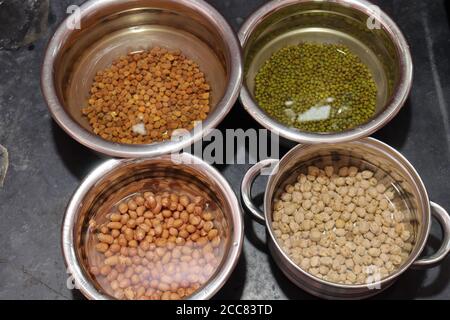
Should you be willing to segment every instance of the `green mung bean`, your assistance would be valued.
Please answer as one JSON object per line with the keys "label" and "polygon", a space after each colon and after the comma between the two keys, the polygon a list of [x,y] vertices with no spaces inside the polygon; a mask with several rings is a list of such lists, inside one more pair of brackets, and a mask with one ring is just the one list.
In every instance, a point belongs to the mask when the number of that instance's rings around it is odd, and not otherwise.
{"label": "green mung bean", "polygon": [[270,59],[266,61],[256,76],[255,96],[260,107],[273,117],[285,125],[304,131],[322,133],[344,131],[365,123],[374,116],[377,98],[377,86],[368,67],[344,45],[336,44],[301,43],[297,45],[292,45],[285,47],[274,53]]}

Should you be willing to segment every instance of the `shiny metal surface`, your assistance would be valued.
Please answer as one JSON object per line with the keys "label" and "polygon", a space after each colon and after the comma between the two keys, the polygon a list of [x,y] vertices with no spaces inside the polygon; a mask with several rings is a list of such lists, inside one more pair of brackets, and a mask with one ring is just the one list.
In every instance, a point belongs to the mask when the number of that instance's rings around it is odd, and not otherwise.
{"label": "shiny metal surface", "polygon": [[133,160],[108,160],[89,174],[79,187],[68,204],[63,222],[62,233],[62,245],[65,262],[79,289],[87,298],[97,300],[111,299],[110,295],[104,294],[86,270],[84,249],[82,245],[86,226],[96,213],[96,208],[131,186],[136,187],[136,182],[144,181],[153,177],[170,177],[196,184],[206,190],[215,199],[215,203],[220,207],[226,221],[227,230],[224,231],[227,242],[224,257],[214,276],[190,298],[194,300],[209,299],[220,289],[230,276],[237,262],[242,249],[243,241],[243,219],[239,203],[233,191],[228,183],[218,171],[201,160],[189,154],[182,153],[176,160],[168,155],[149,159]]}
{"label": "shiny metal surface", "polygon": [[[372,138],[365,138],[357,141],[338,144],[305,145],[299,145],[286,154],[275,167],[276,173],[270,176],[264,195],[264,212],[260,212],[250,200],[251,184],[261,168],[267,166],[270,162],[256,164],[245,176],[241,188],[243,193],[243,205],[247,208],[247,202],[251,203],[248,209],[255,216],[264,219],[268,232],[268,247],[275,261],[288,278],[301,288],[310,293],[323,298],[356,299],[366,298],[375,295],[390,286],[396,279],[400,275],[411,266],[433,266],[444,258],[449,253],[449,243],[450,231],[449,224],[450,218],[444,209],[432,203],[434,213],[442,225],[444,232],[444,239],[441,249],[431,257],[418,260],[428,238],[431,222],[430,202],[423,182],[411,164],[398,152],[384,143]],[[369,169],[375,172],[375,176],[387,175],[395,181],[395,186],[401,194],[407,204],[405,211],[409,214],[412,221],[416,221],[415,231],[416,241],[412,251],[406,262],[394,273],[378,282],[372,284],[375,289],[371,289],[366,285],[344,285],[333,283],[317,278],[298,267],[283,251],[277,242],[272,229],[272,204],[287,184],[295,180],[297,174],[310,165],[321,166],[332,165],[337,167],[351,165],[364,169]]]}
{"label": "shiny metal surface", "polygon": [[263,212],[252,202],[251,195],[251,190],[253,183],[257,177],[260,173],[262,169],[274,164],[274,163],[278,163],[279,160],[273,159],[267,159],[261,161],[257,163],[249,169],[243,178],[241,185],[241,200],[246,209],[252,214],[254,219],[259,223],[264,224],[266,220]]}
{"label": "shiny metal surface", "polygon": [[[322,0],[318,1],[304,0],[282,0],[268,2],[247,19],[239,32],[239,36],[244,52],[244,81],[240,99],[245,108],[261,125],[287,139],[300,143],[310,144],[319,143],[333,143],[349,141],[368,136],[389,122],[399,111],[406,101],[412,85],[413,67],[409,48],[403,35],[396,25],[384,12],[380,11],[376,21],[380,23],[381,29],[370,30],[367,26],[367,19],[373,15],[372,3],[364,0]],[[297,44],[303,41],[308,41],[344,44],[350,48],[370,69],[378,88],[378,93],[376,113],[372,120],[355,128],[339,133],[310,133],[287,127],[273,119],[258,106],[254,96],[254,79],[261,66],[276,51],[287,45]]]}
{"label": "shiny metal surface", "polygon": [[[242,65],[241,50],[238,40],[227,22],[212,6],[201,0],[186,1],[180,0],[89,0],[80,7],[81,29],[70,30],[65,20],[59,27],[50,41],[45,55],[41,77],[42,90],[50,111],[56,122],[71,136],[79,142],[92,149],[111,156],[128,157],[157,156],[179,150],[200,139],[208,130],[218,125],[231,109],[238,96],[242,80]],[[198,63],[211,86],[211,111],[208,117],[202,124],[202,130],[195,131],[186,139],[143,145],[131,145],[114,143],[104,140],[93,133],[86,119],[82,117],[80,109],[86,105],[92,79],[97,71],[106,67],[115,59],[127,53],[141,51],[156,46],[172,49],[181,49],[184,54]]]}
{"label": "shiny metal surface", "polygon": [[423,258],[414,262],[412,267],[419,269],[429,268],[438,265],[450,252],[450,217],[448,212],[442,207],[434,202],[430,202],[431,210],[433,215],[441,225],[443,232],[443,237],[442,244],[438,251],[432,255],[428,257]]}

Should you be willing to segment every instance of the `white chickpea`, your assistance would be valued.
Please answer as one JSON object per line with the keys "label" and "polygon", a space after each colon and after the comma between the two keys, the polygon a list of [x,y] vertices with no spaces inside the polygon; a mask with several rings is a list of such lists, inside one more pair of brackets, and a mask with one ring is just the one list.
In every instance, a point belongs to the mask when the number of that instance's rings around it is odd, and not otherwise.
{"label": "white chickpea", "polygon": [[302,223],[305,219],[304,213],[299,211],[296,211],[294,215],[294,219],[298,224]]}
{"label": "white chickpea", "polygon": [[310,209],[312,205],[311,201],[307,199],[308,200],[304,200],[302,203],[302,207],[304,210],[308,210]]}
{"label": "white chickpea", "polygon": [[411,235],[410,231],[406,230],[404,230],[401,235],[401,239],[406,242],[407,241],[410,239]]}
{"label": "white chickpea", "polygon": [[359,231],[360,229],[361,234],[365,234],[369,231],[370,227],[370,224],[366,221],[363,220],[358,223]]}
{"label": "white chickpea", "polygon": [[288,193],[292,194],[295,189],[294,190],[294,186],[290,185],[288,185],[285,187],[285,191]]}
{"label": "white chickpea", "polygon": [[348,205],[352,203],[352,198],[350,196],[346,195],[344,196],[342,201],[344,205]]}
{"label": "white chickpea", "polygon": [[284,207],[284,213],[287,215],[291,215],[295,212],[297,208],[296,204],[292,203],[286,203]]}
{"label": "white chickpea", "polygon": [[335,282],[335,283],[339,281],[339,274],[336,272],[332,272],[330,271],[328,275],[329,278],[331,282]]}
{"label": "white chickpea", "polygon": [[331,177],[333,175],[334,171],[334,167],[330,166],[326,166],[324,169],[325,173],[327,177]]}
{"label": "white chickpea", "polygon": [[391,255],[391,257],[390,261],[396,266],[400,265],[402,261],[402,260],[401,256],[397,255]]}
{"label": "white chickpea", "polygon": [[283,193],[281,197],[282,200],[287,202],[292,200],[292,194],[288,193]]}
{"label": "white chickpea", "polygon": [[352,256],[352,258],[355,264],[359,264],[360,265],[364,263],[362,256],[363,258],[363,256],[356,254]]}
{"label": "white chickpea", "polygon": [[389,200],[393,200],[395,196],[394,192],[390,191],[386,191],[385,194],[385,195]]}
{"label": "white chickpea", "polygon": [[319,276],[319,268],[310,268],[309,271],[311,274],[317,277]]}
{"label": "white chickpea", "polygon": [[286,234],[290,232],[290,229],[288,225],[289,224],[283,223],[280,225],[280,229],[283,234]]}
{"label": "white chickpea", "polygon": [[314,253],[317,255],[322,256],[327,256],[328,252],[327,248],[326,248],[322,246],[316,247],[318,246],[314,247],[316,249]]}
{"label": "white chickpea", "polygon": [[319,268],[319,271],[321,275],[326,275],[328,274],[330,269],[326,266],[325,265],[321,265]]}
{"label": "white chickpea", "polygon": [[353,259],[346,259],[345,264],[348,269],[353,269],[354,267],[354,263]]}
{"label": "white chickpea", "polygon": [[367,249],[370,249],[371,248],[371,244],[370,240],[366,239],[365,238],[362,242],[362,246]]}
{"label": "white chickpea", "polygon": [[[332,211],[331,216],[332,219],[335,220],[339,219],[340,215],[341,215],[339,211]],[[332,208],[331,210],[333,210]]]}
{"label": "white chickpea", "polygon": [[365,180],[361,180],[360,185],[360,189],[359,187],[358,192],[357,194],[359,195],[363,195],[366,190],[370,187],[370,185],[369,181]]}
{"label": "white chickpea", "polygon": [[323,233],[325,229],[325,224],[323,223],[319,223],[316,225],[316,229],[320,232]]}
{"label": "white chickpea", "polygon": [[390,258],[388,257],[390,256],[385,253],[381,253],[379,257],[380,257],[380,258],[384,263],[388,262]]}
{"label": "white chickpea", "polygon": [[384,210],[388,209],[388,203],[387,199],[383,199],[379,201],[379,205],[380,209]]}
{"label": "white chickpea", "polygon": [[274,235],[280,240],[280,244],[296,264],[315,276],[329,281],[347,284],[364,283],[371,277],[376,278],[373,269],[370,274],[362,272],[363,266],[383,270],[380,274],[384,277],[393,272],[408,256],[412,249],[410,228],[406,228],[405,214],[393,206],[394,192],[378,181],[370,170],[359,172],[356,167],[341,167],[336,171],[331,165],[322,170],[314,165],[307,168],[307,175],[300,173],[295,184],[287,185],[279,201],[275,201],[273,219]]}
{"label": "white chickpea", "polygon": [[320,262],[320,258],[317,256],[315,256],[311,258],[310,263],[311,267],[315,268],[315,267],[319,266]]}
{"label": "white chickpea", "polygon": [[350,283],[354,283],[356,280],[356,276],[354,272],[349,271],[347,274],[347,279]]}
{"label": "white chickpea", "polygon": [[378,257],[380,255],[381,251],[379,248],[371,248],[368,250],[368,254],[373,257]]}
{"label": "white chickpea", "polygon": [[304,220],[301,225],[301,226],[303,230],[308,231],[312,228],[311,223],[313,223],[309,220]]}
{"label": "white chickpea", "polygon": [[300,267],[305,270],[308,270],[310,268],[311,264],[311,260],[308,258],[303,258],[300,264]]}
{"label": "white chickpea", "polygon": [[308,240],[306,239],[303,239],[299,240],[299,247],[302,248],[307,248],[309,244]]}
{"label": "white chickpea", "polygon": [[376,187],[376,191],[380,194],[382,194],[386,191],[386,187],[382,184],[378,184]]}
{"label": "white chickpea", "polygon": [[337,245],[341,247],[345,245],[346,241],[346,238],[344,237],[336,237],[336,240],[335,241]]}
{"label": "white chickpea", "polygon": [[360,245],[358,246],[357,247],[355,251],[358,255],[362,256],[366,254],[366,248]]}
{"label": "white chickpea", "polygon": [[290,228],[293,233],[297,232],[300,228],[299,224],[294,221],[291,221],[289,225]]}
{"label": "white chickpea", "polygon": [[354,212],[355,212],[356,208],[357,208],[355,204],[352,202],[350,203],[346,206],[345,211],[346,213],[351,214]]}
{"label": "white chickpea", "polygon": [[330,267],[332,264],[332,260],[333,262],[332,258],[325,256],[326,257],[321,257],[320,260],[320,264],[324,266]]}
{"label": "white chickpea", "polygon": [[315,242],[319,242],[321,240],[322,234],[321,232],[317,230],[313,230],[310,235],[310,239]]}
{"label": "white chickpea", "polygon": [[311,207],[311,209],[310,209],[312,213],[316,215],[320,213],[320,210],[318,205],[317,204],[313,204]]}
{"label": "white chickpea", "polygon": [[375,238],[371,240],[371,246],[375,248],[380,248],[380,247],[382,243],[378,237],[375,237]]}
{"label": "white chickpea", "polygon": [[380,234],[382,230],[381,231],[381,227],[375,222],[372,222],[370,225],[370,231],[375,235],[376,235]]}
{"label": "white chickpea", "polygon": [[302,193],[298,191],[294,191],[292,194],[292,201],[295,203],[300,204],[303,198]]}
{"label": "white chickpea", "polygon": [[373,177],[373,172],[368,170],[366,170],[362,172],[362,177],[365,179],[369,179]]}
{"label": "white chickpea", "polygon": [[407,252],[411,252],[412,250],[413,245],[412,244],[408,242],[409,243],[404,243],[403,249]]}
{"label": "white chickpea", "polygon": [[377,179],[373,177],[374,178],[370,178],[369,181],[370,185],[373,187],[374,187],[378,184],[378,180]]}
{"label": "white chickpea", "polygon": [[337,178],[335,183],[336,183],[337,186],[343,186],[347,183],[345,183],[345,179],[342,177],[338,177],[340,178]]}
{"label": "white chickpea", "polygon": [[343,237],[345,236],[347,232],[346,231],[345,229],[341,228],[337,228],[335,231],[336,236]]}
{"label": "white chickpea", "polygon": [[354,166],[352,166],[348,168],[348,175],[351,177],[355,177],[358,172],[358,168]]}
{"label": "white chickpea", "polygon": [[367,213],[365,209],[366,208],[361,207],[357,206],[359,207],[356,207],[354,211],[358,216],[358,217],[363,218],[365,217]]}
{"label": "white chickpea", "polygon": [[326,222],[325,225],[325,230],[329,231],[333,229],[335,225],[335,222],[332,220],[330,220]]}

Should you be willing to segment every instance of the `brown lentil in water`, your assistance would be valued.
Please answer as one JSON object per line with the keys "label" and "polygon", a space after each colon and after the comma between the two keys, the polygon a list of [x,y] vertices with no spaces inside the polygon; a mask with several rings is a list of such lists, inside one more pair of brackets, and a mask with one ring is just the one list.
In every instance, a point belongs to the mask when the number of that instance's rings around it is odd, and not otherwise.
{"label": "brown lentil in water", "polygon": [[375,112],[377,96],[377,86],[367,66],[345,46],[336,44],[303,43],[285,47],[276,52],[261,68],[256,77],[255,96],[259,106],[271,116],[287,126],[291,126],[303,131],[322,133],[344,131],[365,123],[373,117]]}
{"label": "brown lentil in water", "polygon": [[114,61],[110,67],[97,73],[91,88],[87,107],[82,109],[82,113],[88,120],[94,133],[107,140],[120,143],[133,144],[146,144],[170,139],[172,132],[177,129],[191,130],[195,125],[197,121],[205,120],[210,110],[210,87],[198,64],[188,59],[179,51],[169,51],[163,48],[156,47],[150,50],[137,53],[131,53]]}

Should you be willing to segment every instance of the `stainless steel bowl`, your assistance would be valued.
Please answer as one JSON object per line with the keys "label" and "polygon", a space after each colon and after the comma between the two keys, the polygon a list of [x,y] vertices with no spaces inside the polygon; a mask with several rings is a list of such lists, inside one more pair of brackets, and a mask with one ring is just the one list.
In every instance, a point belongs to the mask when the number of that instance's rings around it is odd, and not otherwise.
{"label": "stainless steel bowl", "polygon": [[[370,2],[363,0],[280,0],[268,2],[247,19],[239,32],[239,38],[244,51],[244,82],[240,98],[244,107],[261,125],[287,139],[300,143],[310,144],[325,142],[344,142],[368,136],[389,122],[399,111],[406,101],[412,85],[413,67],[409,47],[402,33],[392,20],[383,11],[376,11]],[[378,96],[375,116],[368,122],[345,132],[320,134],[304,132],[285,126],[272,118],[259,107],[254,97],[255,77],[262,65],[274,53],[286,45],[294,45],[306,41],[344,44],[352,50],[370,69],[378,88]],[[368,29],[368,19],[371,26],[379,23],[380,29]]]}
{"label": "stainless steel bowl", "polygon": [[[268,243],[270,251],[275,261],[287,277],[297,285],[313,295],[325,298],[353,299],[370,297],[392,285],[397,278],[410,267],[422,268],[434,266],[447,256],[450,250],[450,216],[443,208],[429,200],[426,190],[420,177],[411,164],[399,153],[387,145],[377,140],[370,138],[365,138],[358,141],[338,144],[327,144],[303,146],[299,145],[286,154],[280,161],[271,159],[260,162],[251,168],[244,177],[241,188],[242,203],[256,219],[266,225],[268,233]],[[385,278],[367,285],[344,285],[328,282],[314,276],[297,266],[281,248],[276,239],[272,227],[272,219],[273,203],[287,184],[310,165],[321,167],[331,165],[338,167],[351,165],[364,169],[369,169],[375,172],[375,176],[389,176],[401,194],[403,199],[409,206],[404,210],[415,222],[415,243],[409,257],[397,271]],[[264,201],[264,212],[260,211],[253,203],[251,199],[251,187],[254,180],[261,170],[271,165],[274,173],[269,178],[265,192]],[[444,238],[441,248],[432,256],[424,258],[419,258],[428,238],[431,222],[431,213],[442,225]]]}
{"label": "stainless steel bowl", "polygon": [[[90,0],[80,6],[80,29],[72,29],[74,17],[69,17],[59,27],[50,41],[44,59],[41,78],[42,90],[50,111],[56,122],[72,137],[89,148],[111,156],[128,157],[152,156],[170,153],[188,146],[201,138],[208,129],[214,128],[228,113],[237,99],[242,81],[241,47],[233,31],[226,21],[212,6],[201,0]],[[211,111],[208,117],[202,124],[202,130],[193,131],[191,136],[180,141],[172,141],[143,145],[131,145],[109,142],[93,134],[88,122],[81,114],[81,108],[85,107],[93,77],[97,71],[106,67],[120,56],[132,52],[144,50],[156,46],[172,49],[181,49],[184,54],[198,63],[211,86]]]}
{"label": "stainless steel bowl", "polygon": [[223,230],[226,242],[224,256],[217,270],[210,280],[193,295],[189,299],[198,300],[211,298],[225,283],[236,265],[242,249],[243,239],[243,219],[239,203],[230,185],[216,169],[190,154],[184,153],[173,157],[169,155],[147,159],[135,160],[127,159],[106,161],[87,176],[75,193],[69,203],[64,218],[62,230],[62,245],[65,262],[77,288],[88,298],[97,300],[112,299],[109,295],[105,293],[91,276],[87,269],[86,254],[84,246],[87,226],[91,218],[96,215],[96,211],[101,205],[123,193],[123,190],[135,190],[130,193],[140,192],[134,188],[141,183],[150,183],[152,178],[170,178],[177,179],[194,184],[209,193],[224,215],[222,225],[227,227]]}

